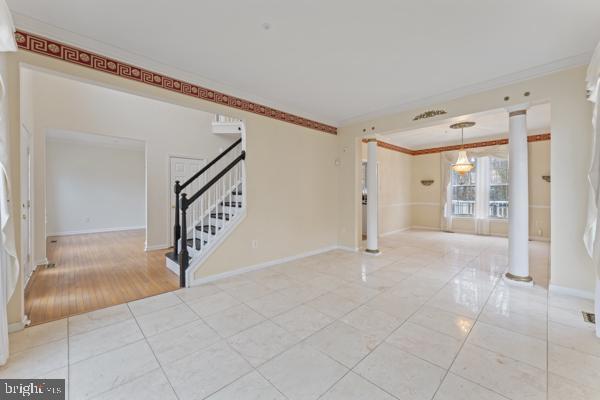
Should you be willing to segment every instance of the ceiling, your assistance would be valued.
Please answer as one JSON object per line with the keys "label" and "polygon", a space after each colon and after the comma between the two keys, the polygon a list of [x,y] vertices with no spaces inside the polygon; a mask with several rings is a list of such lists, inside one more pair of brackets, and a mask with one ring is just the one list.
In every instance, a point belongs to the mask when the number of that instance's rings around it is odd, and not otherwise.
{"label": "ceiling", "polygon": [[92,1],[70,0],[7,0],[18,27],[202,85],[337,126],[378,115],[410,109],[588,62],[593,49],[600,38],[600,0],[562,0],[403,0],[348,1],[344,0],[310,0],[298,1],[264,0],[243,1],[171,0],[114,0]]}
{"label": "ceiling", "polygon": [[49,140],[73,142],[86,145],[112,147],[141,151],[145,150],[145,142],[139,140],[95,134],[79,132],[75,132],[59,129],[48,129],[46,132],[46,138]]}
{"label": "ceiling", "polygon": [[[499,109],[448,119],[440,124],[423,128],[391,133],[378,137],[383,141],[413,150],[417,150],[434,147],[460,144],[460,130],[450,129],[449,125],[463,121],[472,121],[477,124],[473,127],[464,129],[464,143],[483,141],[508,137],[509,121],[508,112],[504,109]],[[550,116],[551,108],[549,103],[533,106],[527,110],[527,125],[529,134],[550,133]]]}

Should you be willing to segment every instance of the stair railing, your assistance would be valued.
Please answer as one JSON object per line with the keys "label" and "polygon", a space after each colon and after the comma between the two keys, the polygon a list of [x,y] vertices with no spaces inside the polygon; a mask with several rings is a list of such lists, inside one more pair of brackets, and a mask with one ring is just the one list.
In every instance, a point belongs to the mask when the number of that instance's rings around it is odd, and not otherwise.
{"label": "stair railing", "polygon": [[[241,144],[242,139],[240,138],[200,170],[180,185],[180,181],[176,181],[174,186],[175,202],[175,213],[173,233],[173,241],[174,255],[177,260],[179,249],[178,243],[181,237],[182,222],[180,212],[180,200],[183,190],[197,180],[199,180],[200,184],[204,184],[217,173],[218,169],[216,164],[221,160],[227,161],[226,155],[229,159],[233,155],[232,151]],[[202,210],[202,204],[198,207]],[[184,247],[182,242],[181,248]]]}
{"label": "stair railing", "polygon": [[[238,200],[233,198],[239,193],[239,186],[243,181],[244,173],[242,161],[246,159],[246,152],[242,150],[240,155],[235,158],[224,168],[213,177],[199,190],[188,198],[187,193],[181,193],[180,199],[181,219],[181,249],[179,253],[180,281],[180,286],[185,287],[186,283],[185,276],[189,263],[189,253],[187,244],[188,236],[187,215],[189,207],[199,200],[201,205],[200,224],[200,236],[201,250],[204,245],[209,246],[212,241],[216,239],[216,233],[220,229],[217,222],[214,226],[214,235],[210,221],[212,212],[225,214],[225,210],[229,210],[229,216],[233,215],[233,210],[238,208]],[[198,239],[196,233],[196,218],[192,217],[192,247],[195,251]],[[206,214],[208,217],[207,232],[204,232],[204,220]],[[224,227],[224,220],[220,228]]]}

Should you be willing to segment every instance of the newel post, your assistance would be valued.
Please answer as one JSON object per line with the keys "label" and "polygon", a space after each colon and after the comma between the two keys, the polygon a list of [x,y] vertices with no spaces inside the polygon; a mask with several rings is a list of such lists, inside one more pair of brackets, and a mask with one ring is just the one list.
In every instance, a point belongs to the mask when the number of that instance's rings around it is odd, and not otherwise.
{"label": "newel post", "polygon": [[187,196],[184,192],[181,195],[181,250],[179,254],[180,276],[180,287],[185,287],[186,285],[185,275],[189,262],[189,257],[187,247],[187,210],[188,206],[187,201]]}

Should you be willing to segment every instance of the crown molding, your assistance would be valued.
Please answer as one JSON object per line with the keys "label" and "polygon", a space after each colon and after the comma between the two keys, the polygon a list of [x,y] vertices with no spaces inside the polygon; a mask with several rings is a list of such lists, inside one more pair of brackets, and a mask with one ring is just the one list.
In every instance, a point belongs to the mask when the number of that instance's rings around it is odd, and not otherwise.
{"label": "crown molding", "polygon": [[[377,139],[377,145],[379,147],[394,151],[413,156],[431,154],[459,150],[462,145],[453,145],[414,150],[394,145]],[[498,139],[464,144],[464,149],[469,149],[501,145],[505,145],[509,143],[509,139],[505,138],[503,139]],[[529,135],[527,138],[527,143],[551,140],[551,133],[545,133],[543,134],[539,134]],[[367,139],[363,139],[362,142],[367,144]]]}
{"label": "crown molding", "polygon": [[121,61],[124,57],[109,57],[97,52],[74,46],[60,41],[23,30],[17,29],[15,36],[19,49],[25,50],[124,78],[204,100],[249,112],[323,132],[331,134],[337,134],[337,128],[331,125],[302,117],[251,101],[216,90],[211,89],[142,67],[129,62]]}
{"label": "crown molding", "polygon": [[435,107],[439,104],[471,95],[534,79],[564,70],[582,66],[589,64],[592,56],[592,52],[587,52],[577,55],[557,60],[552,62],[498,77],[493,79],[477,83],[431,96],[425,97],[402,103],[392,107],[388,107],[339,121],[338,126],[343,127],[358,123],[365,122],[378,118],[427,107]]}

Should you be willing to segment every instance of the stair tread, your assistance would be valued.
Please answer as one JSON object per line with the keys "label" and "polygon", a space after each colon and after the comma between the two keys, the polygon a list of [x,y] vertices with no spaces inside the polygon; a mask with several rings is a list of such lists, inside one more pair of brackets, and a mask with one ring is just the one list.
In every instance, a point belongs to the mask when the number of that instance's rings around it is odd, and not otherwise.
{"label": "stair tread", "polygon": [[231,217],[231,215],[232,214],[219,212],[220,213],[211,213],[210,216],[212,218],[222,219],[229,220]]}
{"label": "stair tread", "polygon": [[[170,259],[172,261],[178,264],[179,264],[179,260],[178,258],[179,254],[176,258],[173,251],[172,251],[165,254],[165,257]],[[188,259],[191,259],[191,256],[188,255]]]}
{"label": "stair tread", "polygon": [[210,232],[208,231],[210,230],[213,235],[215,234],[217,230],[221,229],[220,227],[216,226],[211,224],[211,225],[206,224],[202,225],[198,224],[197,226],[196,224],[196,230],[203,231],[206,233]]}
{"label": "stair tread", "polygon": [[[207,243],[207,241],[202,241],[198,238],[196,238],[196,250],[200,250],[201,249],[203,245]],[[188,247],[193,247],[193,238],[189,239],[188,238],[187,243]]]}
{"label": "stair tread", "polygon": [[227,201],[223,202],[221,202],[220,205],[225,206],[231,206],[238,207],[238,208],[242,207],[242,202],[233,201],[235,202],[233,202]]}

